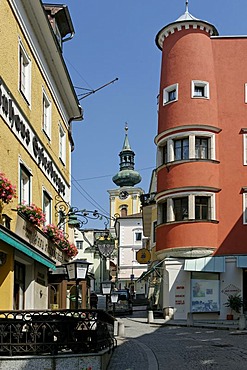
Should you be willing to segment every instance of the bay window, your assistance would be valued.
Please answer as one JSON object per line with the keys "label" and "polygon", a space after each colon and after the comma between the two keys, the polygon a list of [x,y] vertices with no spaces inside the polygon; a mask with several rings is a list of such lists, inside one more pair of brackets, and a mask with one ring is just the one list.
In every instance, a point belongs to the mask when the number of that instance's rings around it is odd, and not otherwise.
{"label": "bay window", "polygon": [[163,223],[167,223],[179,221],[184,221],[188,220],[193,221],[201,220],[204,221],[208,221],[215,220],[215,194],[207,192],[195,192],[188,194],[188,193],[180,197],[179,194],[165,197],[162,202],[158,204],[158,219],[159,224]]}
{"label": "bay window", "polygon": [[[158,157],[157,155],[158,166],[164,164],[177,161],[186,160],[193,160],[197,159],[202,160],[215,160],[216,153],[215,152],[215,134],[210,132],[207,133],[202,131],[196,132],[189,132],[186,136],[185,132],[172,135],[166,138],[159,144],[158,149]],[[245,143],[247,140],[243,141],[247,148],[247,146]]]}

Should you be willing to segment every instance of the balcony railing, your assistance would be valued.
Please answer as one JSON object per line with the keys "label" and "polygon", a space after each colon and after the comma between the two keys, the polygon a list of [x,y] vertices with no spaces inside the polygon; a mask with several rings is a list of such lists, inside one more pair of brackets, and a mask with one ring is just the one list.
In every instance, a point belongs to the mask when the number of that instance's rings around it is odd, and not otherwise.
{"label": "balcony railing", "polygon": [[54,355],[58,354],[79,353],[93,353],[98,352],[104,349],[112,349],[116,344],[114,336],[114,317],[102,310],[46,310],[44,311],[36,310],[30,311],[0,311],[0,356],[40,355],[49,354]]}

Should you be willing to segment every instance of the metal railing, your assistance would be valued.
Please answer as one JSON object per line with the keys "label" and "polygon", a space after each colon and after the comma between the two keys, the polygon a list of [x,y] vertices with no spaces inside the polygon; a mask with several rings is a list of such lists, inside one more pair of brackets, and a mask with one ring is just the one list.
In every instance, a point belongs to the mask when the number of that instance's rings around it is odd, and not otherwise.
{"label": "metal railing", "polygon": [[29,310],[21,311],[0,311],[0,356],[39,355],[49,354],[54,355],[61,353],[95,353],[105,349],[111,349],[115,347],[116,343],[114,336],[114,317],[102,310]]}

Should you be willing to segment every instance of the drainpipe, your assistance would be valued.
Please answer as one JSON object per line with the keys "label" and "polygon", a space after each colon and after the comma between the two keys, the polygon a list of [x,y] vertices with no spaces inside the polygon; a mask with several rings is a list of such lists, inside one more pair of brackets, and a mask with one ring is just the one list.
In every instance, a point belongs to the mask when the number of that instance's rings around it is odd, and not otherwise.
{"label": "drainpipe", "polygon": [[83,120],[83,113],[82,109],[80,105],[77,106],[79,107],[81,114],[78,116],[77,116],[69,118],[68,123],[69,129],[68,136],[69,134],[69,139],[71,143],[71,153],[74,149],[74,142],[72,136],[72,127],[71,125],[72,121],[79,121]]}

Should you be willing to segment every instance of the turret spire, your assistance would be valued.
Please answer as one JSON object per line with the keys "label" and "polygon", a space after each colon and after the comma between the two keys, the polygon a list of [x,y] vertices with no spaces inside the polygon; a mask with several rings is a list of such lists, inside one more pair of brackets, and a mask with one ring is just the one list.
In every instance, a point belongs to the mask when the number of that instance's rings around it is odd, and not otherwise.
{"label": "turret spire", "polygon": [[125,138],[122,150],[127,150],[125,149],[131,150],[131,149],[128,138],[128,124],[129,123],[125,122]]}
{"label": "turret spire", "polygon": [[139,173],[138,172],[134,170],[134,158],[135,154],[133,150],[131,148],[128,137],[128,125],[126,121],[125,126],[125,136],[123,146],[121,152],[119,153],[120,161],[120,170],[112,179],[115,184],[121,187],[124,186],[133,186],[141,181],[141,177]]}
{"label": "turret spire", "polygon": [[186,8],[185,12],[188,13],[189,13],[189,2],[190,1],[186,0]]}

